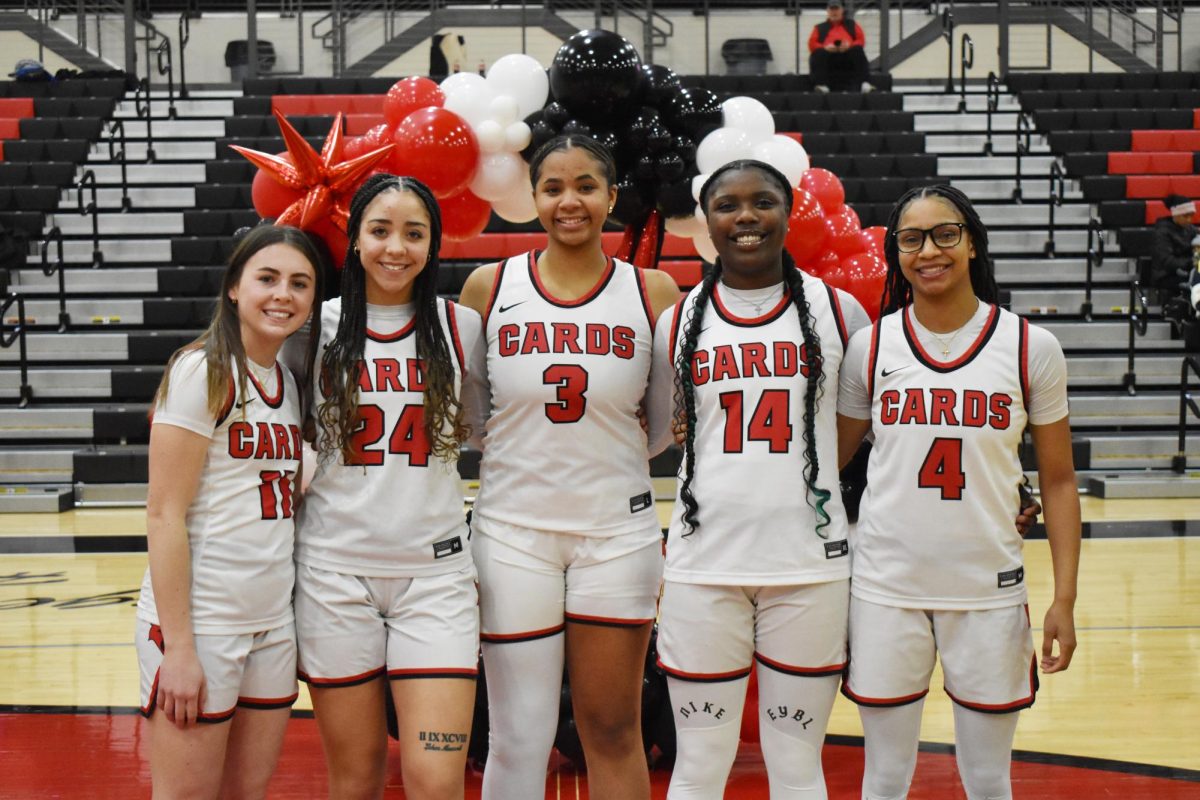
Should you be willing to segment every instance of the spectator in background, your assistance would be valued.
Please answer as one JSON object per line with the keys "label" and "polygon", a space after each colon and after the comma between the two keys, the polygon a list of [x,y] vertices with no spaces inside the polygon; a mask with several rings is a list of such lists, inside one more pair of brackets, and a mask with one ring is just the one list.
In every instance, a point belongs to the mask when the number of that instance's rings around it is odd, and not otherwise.
{"label": "spectator in background", "polygon": [[1152,288],[1159,290],[1165,298],[1178,294],[1180,284],[1186,282],[1193,265],[1192,240],[1197,234],[1197,228],[1191,223],[1196,211],[1196,204],[1184,196],[1172,194],[1163,200],[1169,214],[1155,222],[1150,276]]}
{"label": "spectator in background", "polygon": [[860,88],[862,92],[871,92],[874,87],[868,81],[868,63],[865,51],[865,37],[862,27],[845,16],[843,0],[827,0],[827,21],[814,26],[807,44],[810,52],[810,71],[817,90],[826,93],[832,89],[844,91]]}

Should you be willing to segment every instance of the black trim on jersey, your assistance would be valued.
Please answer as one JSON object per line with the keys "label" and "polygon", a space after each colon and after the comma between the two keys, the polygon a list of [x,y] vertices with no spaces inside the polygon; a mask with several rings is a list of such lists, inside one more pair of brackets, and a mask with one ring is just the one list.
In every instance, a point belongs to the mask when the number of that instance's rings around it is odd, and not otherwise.
{"label": "black trim on jersey", "polygon": [[339,688],[360,685],[386,675],[386,667],[380,667],[349,679],[315,679],[303,672],[297,671],[297,676],[299,680],[311,686],[315,686],[319,688]]}
{"label": "black trim on jersey", "polygon": [[1018,358],[1019,378],[1022,394],[1022,403],[1027,412],[1028,410],[1030,392],[1028,370],[1028,336],[1029,322],[1022,317],[1019,321],[1018,340]]}
{"label": "black trim on jersey", "polygon": [[743,328],[750,328],[763,326],[771,323],[778,319],[792,304],[792,297],[790,291],[786,288],[776,306],[761,316],[754,318],[740,318],[724,307],[719,295],[719,283],[713,286],[710,303],[720,318],[729,324]]}
{"label": "black trim on jersey", "polygon": [[504,272],[508,259],[506,259],[497,263],[497,269],[494,277],[490,295],[482,317],[485,328],[492,309],[499,292]]}
{"label": "black trim on jersey", "polygon": [[643,306],[647,316],[651,333],[653,334],[657,321],[653,312],[653,308],[649,297],[647,284],[645,278],[644,270],[634,266],[634,274]]}
{"label": "black trim on jersey", "polygon": [[926,697],[929,692],[928,688],[913,695],[895,699],[879,700],[872,700],[864,698],[855,694],[849,689],[844,679],[840,689],[841,694],[856,705],[871,708],[893,708],[911,704]]}
{"label": "black trim on jersey", "polygon": [[368,327],[366,329],[366,337],[373,341],[381,343],[390,343],[402,340],[413,333],[415,330],[416,314],[400,329],[390,333],[381,333],[374,331]]}
{"label": "black trim on jersey", "polygon": [[565,622],[543,630],[513,634],[480,634],[480,641],[491,644],[505,644],[532,641],[562,634],[566,627]]}
{"label": "black trim on jersey", "polygon": [[824,284],[826,290],[829,298],[830,307],[833,312],[836,328],[844,351],[848,343],[848,333],[841,306],[837,294],[837,290],[828,284]]}
{"label": "black trim on jersey", "polygon": [[297,700],[299,694],[294,694],[290,698],[270,701],[246,700],[239,698],[236,704],[239,707],[260,710],[271,710],[283,708],[290,708]]}
{"label": "black trim on jersey", "polygon": [[441,300],[446,314],[447,326],[450,332],[450,337],[452,344],[452,351],[457,358],[461,374],[465,375],[467,371],[465,360],[465,356],[462,345],[457,324],[455,307],[456,305],[453,301],[445,300]]}
{"label": "black trim on jersey", "polygon": [[845,672],[846,664],[831,666],[827,669],[819,669],[796,667],[791,667],[772,661],[755,651],[753,658],[761,665],[781,674],[797,677],[821,677],[840,676]]}
{"label": "black trim on jersey", "polygon": [[614,618],[602,618],[583,616],[576,616],[568,613],[564,615],[565,621],[575,624],[623,629],[636,628],[653,621],[653,619],[631,619],[627,620]]}
{"label": "black trim on jersey", "polygon": [[448,669],[444,670],[433,669],[428,671],[400,671],[395,674],[388,672],[387,677],[389,681],[395,681],[421,679],[461,679],[474,681],[478,679],[478,671],[473,669],[469,671]]}
{"label": "black trim on jersey", "polygon": [[997,328],[1000,316],[999,306],[992,305],[989,318],[980,334],[963,355],[950,362],[943,363],[935,361],[924,350],[918,340],[909,320],[909,311],[911,304],[900,309],[902,329],[911,351],[919,363],[938,373],[949,373],[969,364],[984,349]]}
{"label": "black trim on jersey", "polygon": [[656,658],[657,665],[663,672],[676,679],[694,683],[719,683],[743,679],[748,676],[753,668],[753,664],[745,668],[722,673],[709,674],[699,673],[690,673],[674,669],[665,665],[660,658]]}
{"label": "black trim on jersey", "polygon": [[868,354],[867,389],[867,393],[873,405],[875,397],[874,391],[875,385],[875,378],[878,364],[879,346],[879,339],[883,318],[879,318],[872,325],[871,341]]}
{"label": "black trim on jersey", "polygon": [[252,371],[248,371],[247,376],[262,400],[271,408],[279,408],[282,404],[284,397],[284,381],[280,364],[276,360],[275,367],[278,393],[275,398],[268,397],[263,387],[255,377]]}
{"label": "black trim on jersey", "polygon": [[[528,267],[530,280],[537,294],[550,304],[562,308],[577,308],[586,304],[600,295],[612,280],[616,272],[616,260],[606,255],[606,263],[605,272],[595,286],[578,299],[567,301],[555,298],[543,286],[537,271],[537,259],[538,251],[533,250],[528,253]],[[650,326],[653,327],[653,319]]]}
{"label": "black trim on jersey", "polygon": [[686,296],[677,301],[674,307],[674,313],[671,322],[669,340],[669,356],[673,371],[676,358],[676,352],[678,340],[678,335],[683,315],[683,305],[687,298]]}

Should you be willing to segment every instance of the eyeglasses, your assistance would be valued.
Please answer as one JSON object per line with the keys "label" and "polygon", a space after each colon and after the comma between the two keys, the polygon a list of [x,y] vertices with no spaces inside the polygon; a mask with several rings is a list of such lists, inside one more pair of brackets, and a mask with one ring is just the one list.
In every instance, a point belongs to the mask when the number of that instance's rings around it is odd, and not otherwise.
{"label": "eyeglasses", "polygon": [[935,245],[940,248],[949,248],[958,245],[962,238],[964,223],[943,223],[928,229],[908,228],[898,230],[893,233],[899,252],[904,253],[915,253],[920,251],[924,246],[927,236],[931,236]]}

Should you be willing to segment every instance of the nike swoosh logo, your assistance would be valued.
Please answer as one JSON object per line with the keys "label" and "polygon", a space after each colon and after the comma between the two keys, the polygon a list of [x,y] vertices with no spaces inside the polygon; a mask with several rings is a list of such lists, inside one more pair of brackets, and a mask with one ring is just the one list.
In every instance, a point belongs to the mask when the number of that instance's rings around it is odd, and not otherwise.
{"label": "nike swoosh logo", "polygon": [[248,398],[242,402],[234,404],[235,409],[240,409],[252,402],[253,402],[255,398]]}
{"label": "nike swoosh logo", "polygon": [[889,370],[885,369],[881,371],[881,377],[887,377],[890,375],[907,368],[912,365],[905,365]]}
{"label": "nike swoosh logo", "polygon": [[520,301],[506,306],[501,306],[497,308],[497,313],[504,313],[509,310],[528,301]]}

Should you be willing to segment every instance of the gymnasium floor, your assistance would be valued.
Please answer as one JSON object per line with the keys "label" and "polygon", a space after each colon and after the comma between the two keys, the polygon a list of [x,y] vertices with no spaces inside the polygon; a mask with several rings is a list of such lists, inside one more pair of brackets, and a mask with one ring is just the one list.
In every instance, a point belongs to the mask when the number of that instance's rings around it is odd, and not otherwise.
{"label": "gymnasium floor", "polygon": [[[1017,798],[1116,798],[1166,800],[1200,797],[1200,501],[1084,499],[1085,536],[1077,614],[1079,648],[1069,671],[1044,680],[1035,706],[1021,715],[1013,772]],[[138,680],[131,635],[137,591],[145,565],[143,512],[137,509],[75,511],[60,515],[0,515],[0,798],[124,798],[150,795],[141,718],[135,714]],[[949,746],[953,739],[949,701],[935,688],[926,704],[921,758],[911,797],[916,800],[962,799]],[[324,766],[306,695],[302,693],[270,796],[281,798],[325,797]],[[824,764],[831,798],[857,798],[862,766],[861,735],[854,706],[839,697],[831,723]],[[1050,594],[1048,546],[1044,540],[1031,539],[1025,547],[1031,611],[1037,624]],[[757,746],[743,745],[726,797],[767,798],[766,785]],[[586,780],[563,762],[548,774],[547,798],[587,798]],[[393,757],[388,798],[403,798],[398,765]],[[665,797],[669,771],[653,770],[654,798]],[[467,797],[479,797],[479,775],[469,775]]]}

